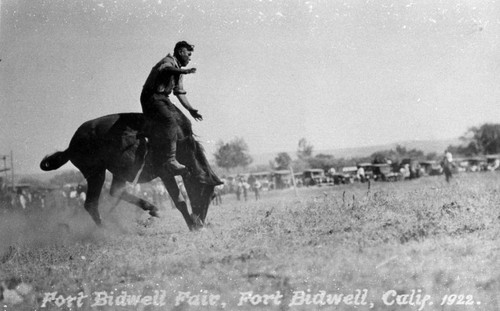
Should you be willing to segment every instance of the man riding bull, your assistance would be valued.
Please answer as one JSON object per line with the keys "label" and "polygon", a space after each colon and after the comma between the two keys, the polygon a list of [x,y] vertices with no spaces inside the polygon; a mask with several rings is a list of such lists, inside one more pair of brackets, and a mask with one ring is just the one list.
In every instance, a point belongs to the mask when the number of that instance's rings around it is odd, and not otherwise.
{"label": "man riding bull", "polygon": [[180,110],[170,101],[169,96],[172,92],[177,97],[180,102],[190,113],[193,118],[198,121],[202,121],[202,116],[190,104],[186,96],[186,92],[183,88],[183,75],[188,74],[192,74],[196,72],[196,68],[183,69],[190,61],[194,46],[184,41],[180,41],[175,46],[173,56],[169,54],[157,63],[152,69],[143,87],[140,100],[144,115],[152,122],[152,125],[150,137],[152,149],[152,157],[154,162],[161,165],[176,176],[184,172],[185,166],[179,163],[176,159],[177,133],[179,124],[187,124],[190,128],[190,122]]}

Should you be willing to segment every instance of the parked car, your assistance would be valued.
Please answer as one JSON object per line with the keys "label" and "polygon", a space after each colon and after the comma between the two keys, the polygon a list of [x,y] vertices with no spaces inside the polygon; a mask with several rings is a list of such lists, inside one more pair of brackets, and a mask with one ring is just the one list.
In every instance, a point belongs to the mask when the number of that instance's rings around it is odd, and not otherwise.
{"label": "parked car", "polygon": [[361,166],[363,168],[364,172],[365,179],[374,179],[374,174],[373,170],[372,163],[361,163],[357,164],[357,166],[358,170]]}
{"label": "parked car", "polygon": [[487,170],[491,171],[498,170],[500,169],[500,155],[496,154],[498,155],[488,155],[486,156],[487,164]]}
{"label": "parked car", "polygon": [[325,175],[325,173],[323,169],[308,169],[303,171],[302,175],[303,177],[303,181],[304,185],[309,186],[325,184],[332,183],[332,179]]}
{"label": "parked car", "polygon": [[420,164],[421,168],[421,172],[423,172],[423,175],[433,176],[438,175],[442,175],[443,171],[442,167],[439,162],[435,161],[421,161]]}
{"label": "parked car", "polygon": [[291,172],[288,170],[277,170],[272,172],[272,183],[276,190],[277,189],[284,189],[288,188],[293,185],[292,184],[291,178],[292,180]]}
{"label": "parked car", "polygon": [[350,174],[344,173],[336,173],[331,175],[332,180],[335,185],[345,184],[349,184],[354,182],[354,176]]}
{"label": "parked car", "polygon": [[[336,174],[341,175],[345,176],[343,177],[349,180],[351,182],[347,182],[345,183],[350,183],[354,181],[356,178],[358,168],[355,166],[346,166],[348,167],[344,167],[339,171],[342,171]],[[338,179],[342,177],[343,176],[337,176]]]}
{"label": "parked car", "polygon": [[390,164],[373,164],[372,167],[373,172],[374,176],[374,179],[378,181],[396,181],[401,179],[401,175],[399,173],[393,172],[392,167]]}

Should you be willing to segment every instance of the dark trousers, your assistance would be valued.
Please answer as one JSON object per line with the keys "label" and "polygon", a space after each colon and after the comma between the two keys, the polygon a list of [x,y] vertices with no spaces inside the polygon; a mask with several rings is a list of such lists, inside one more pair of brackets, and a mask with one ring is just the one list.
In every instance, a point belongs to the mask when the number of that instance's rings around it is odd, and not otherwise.
{"label": "dark trousers", "polygon": [[150,139],[152,144],[154,143],[163,144],[176,139],[178,127],[177,121],[178,117],[178,112],[175,106],[166,95],[154,94],[149,94],[143,91],[141,95],[141,104],[144,115],[152,122],[151,135]]}
{"label": "dark trousers", "polygon": [[170,157],[173,150],[172,143],[177,141],[178,131],[180,131],[179,125],[191,128],[191,123],[184,115],[170,100],[168,96],[161,94],[150,93],[144,90],[142,91],[141,98],[141,104],[143,113],[151,123],[151,125],[149,133],[150,143],[152,150],[153,161],[160,164]]}

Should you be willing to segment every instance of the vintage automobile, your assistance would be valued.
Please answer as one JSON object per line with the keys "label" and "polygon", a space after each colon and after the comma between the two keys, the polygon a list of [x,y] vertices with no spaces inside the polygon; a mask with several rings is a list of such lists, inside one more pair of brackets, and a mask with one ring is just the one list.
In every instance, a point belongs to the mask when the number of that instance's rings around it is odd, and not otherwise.
{"label": "vintage automobile", "polygon": [[325,173],[323,169],[306,169],[308,170],[304,170],[302,174],[303,178],[303,184],[306,186],[320,185],[324,184],[328,184],[333,182],[331,178],[330,177],[325,175]]}
{"label": "vintage automobile", "polygon": [[373,164],[372,167],[373,172],[374,180],[379,181],[397,181],[401,179],[401,174],[399,173],[393,172],[392,167],[390,164]]}
{"label": "vintage automobile", "polygon": [[344,167],[338,172],[335,173],[330,175],[334,184],[336,185],[345,184],[349,184],[354,182],[356,178],[357,168],[356,166],[350,166],[348,167]]}
{"label": "vintage automobile", "polygon": [[421,161],[420,164],[421,168],[421,172],[425,175],[431,176],[440,175],[443,173],[443,169],[439,162],[435,161]]}
{"label": "vintage automobile", "polygon": [[361,163],[357,164],[357,168],[363,168],[364,172],[365,179],[374,179],[373,167],[372,163],[367,163],[367,162],[365,163]]}
{"label": "vintage automobile", "polygon": [[496,154],[498,155],[488,155],[486,156],[487,166],[487,170],[491,171],[498,170],[500,169],[500,154]]}
{"label": "vintage automobile", "polygon": [[354,176],[350,174],[340,173],[334,173],[336,174],[331,174],[331,176],[332,180],[335,185],[345,184],[349,184],[354,182]]}
{"label": "vintage automobile", "polygon": [[287,170],[277,170],[272,172],[272,182],[276,190],[277,189],[285,189],[291,187],[293,184],[292,178],[291,171]]}
{"label": "vintage automobile", "polygon": [[456,163],[456,169],[460,172],[474,172],[485,171],[487,168],[487,161],[485,158],[478,156],[475,157],[461,158],[459,158],[455,159],[454,163]]}

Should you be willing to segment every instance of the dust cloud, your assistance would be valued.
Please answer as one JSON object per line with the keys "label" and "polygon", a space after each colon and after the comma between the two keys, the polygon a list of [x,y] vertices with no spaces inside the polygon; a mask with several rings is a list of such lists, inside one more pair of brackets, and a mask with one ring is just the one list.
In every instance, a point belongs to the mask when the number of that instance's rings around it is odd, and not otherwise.
{"label": "dust cloud", "polygon": [[121,202],[113,211],[110,204],[106,202],[99,207],[104,226],[98,227],[92,220],[83,206],[72,207],[67,205],[49,206],[44,208],[28,210],[11,210],[0,213],[0,260],[12,247],[19,248],[34,248],[55,245],[66,245],[79,242],[94,243],[105,240],[117,235],[132,233],[136,230],[136,211],[130,206],[123,206],[128,204]]}

